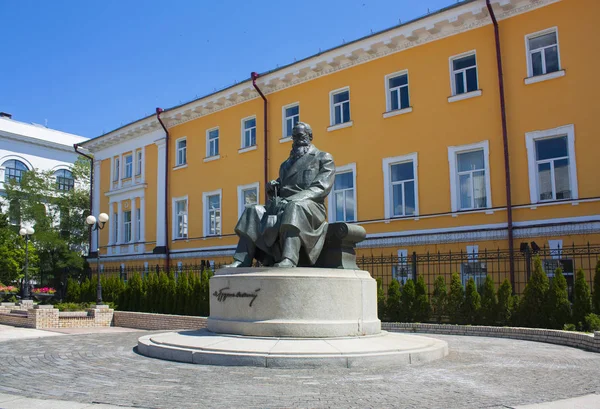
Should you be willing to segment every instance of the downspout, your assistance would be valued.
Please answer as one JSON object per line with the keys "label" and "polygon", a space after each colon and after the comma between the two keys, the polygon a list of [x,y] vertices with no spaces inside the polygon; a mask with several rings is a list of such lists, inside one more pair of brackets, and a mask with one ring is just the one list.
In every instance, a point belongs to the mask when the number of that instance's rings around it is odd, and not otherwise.
{"label": "downspout", "polygon": [[169,132],[160,117],[160,115],[163,111],[163,109],[157,106],[156,111],[156,116],[158,120],[165,132],[166,136],[165,135],[166,150],[165,152],[166,156],[165,181],[165,201],[164,208],[165,214],[164,216],[165,220],[165,224],[164,228],[165,232],[165,245],[166,267],[166,272],[168,273],[170,269],[169,237],[168,219],[169,187]]}
{"label": "downspout", "polygon": [[[73,146],[76,153],[89,159],[90,161],[90,185],[89,189],[90,189],[89,193],[90,203],[89,214],[92,215],[93,209],[93,192],[94,174],[94,170],[93,157],[79,151],[80,144],[76,143]],[[88,234],[88,240],[89,244],[88,257],[92,257],[92,232],[90,227]],[[97,243],[98,251],[99,249],[99,243]]]}
{"label": "downspout", "polygon": [[253,72],[251,74],[252,84],[255,89],[259,94],[262,98],[264,102],[264,140],[264,164],[263,162],[264,170],[264,181],[265,203],[268,199],[266,186],[269,180],[268,177],[268,127],[267,123],[268,117],[267,109],[268,107],[268,103],[266,98],[263,93],[258,87],[255,80],[259,77],[259,73]]}
{"label": "downspout", "polygon": [[486,0],[486,5],[493,23],[494,29],[497,63],[499,91],[502,128],[505,170],[505,183],[506,187],[508,238],[509,252],[509,257],[510,279],[513,291],[515,291],[514,251],[513,234],[512,200],[511,195],[510,163],[509,160],[509,147],[508,142],[505,98],[503,72],[500,40],[498,23],[495,14],[491,5],[490,0]]}

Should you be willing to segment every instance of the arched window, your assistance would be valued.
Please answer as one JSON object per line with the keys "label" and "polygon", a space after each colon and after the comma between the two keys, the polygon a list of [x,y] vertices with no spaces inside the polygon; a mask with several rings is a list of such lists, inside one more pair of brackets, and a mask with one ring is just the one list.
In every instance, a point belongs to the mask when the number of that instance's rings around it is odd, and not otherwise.
{"label": "arched window", "polygon": [[63,191],[71,191],[74,187],[74,180],[72,172],[65,169],[61,169],[57,171],[56,170],[55,174],[57,186],[57,189]]}
{"label": "arched window", "polygon": [[5,169],[5,177],[4,181],[7,182],[10,180],[14,180],[20,184],[22,177],[23,173],[29,170],[27,166],[23,162],[16,160],[9,160],[4,162],[3,166]]}

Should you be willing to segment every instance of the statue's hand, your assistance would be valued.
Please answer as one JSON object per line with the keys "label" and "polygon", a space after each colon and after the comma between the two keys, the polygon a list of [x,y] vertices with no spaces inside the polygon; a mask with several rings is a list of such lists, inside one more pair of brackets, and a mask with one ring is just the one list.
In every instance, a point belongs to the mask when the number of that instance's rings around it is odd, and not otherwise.
{"label": "statue's hand", "polygon": [[272,195],[273,195],[275,191],[275,187],[279,186],[281,184],[276,180],[272,180],[268,182],[266,186],[267,194]]}

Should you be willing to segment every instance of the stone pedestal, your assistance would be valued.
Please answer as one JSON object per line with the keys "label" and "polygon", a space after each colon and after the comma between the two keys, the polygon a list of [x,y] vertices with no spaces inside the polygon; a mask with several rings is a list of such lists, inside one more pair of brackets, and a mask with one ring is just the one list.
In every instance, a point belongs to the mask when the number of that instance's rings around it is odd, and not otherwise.
{"label": "stone pedestal", "polygon": [[374,335],[381,331],[381,323],[377,316],[376,289],[376,282],[367,271],[315,268],[238,268],[220,270],[210,279],[210,316],[207,322],[207,329],[216,333],[252,336],[317,338]]}

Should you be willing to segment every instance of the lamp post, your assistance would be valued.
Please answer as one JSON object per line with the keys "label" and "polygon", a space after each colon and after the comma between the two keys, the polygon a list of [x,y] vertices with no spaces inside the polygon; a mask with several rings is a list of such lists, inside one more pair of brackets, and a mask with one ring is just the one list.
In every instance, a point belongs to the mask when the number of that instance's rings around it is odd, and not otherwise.
{"label": "lamp post", "polygon": [[20,229],[19,234],[24,237],[26,246],[25,247],[25,262],[24,271],[25,275],[23,288],[22,295],[22,300],[29,300],[30,295],[29,292],[28,269],[28,244],[30,236],[34,234],[35,230],[31,227],[24,227]]}
{"label": "lamp post", "polygon": [[109,216],[105,213],[100,213],[97,220],[93,215],[89,215],[86,219],[86,223],[92,227],[92,229],[96,231],[97,257],[97,296],[96,305],[102,305],[102,290],[100,278],[100,259],[99,236],[99,231],[104,228],[105,224],[109,220]]}

